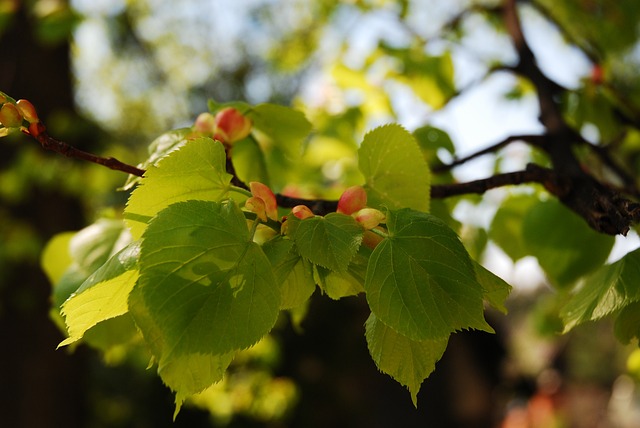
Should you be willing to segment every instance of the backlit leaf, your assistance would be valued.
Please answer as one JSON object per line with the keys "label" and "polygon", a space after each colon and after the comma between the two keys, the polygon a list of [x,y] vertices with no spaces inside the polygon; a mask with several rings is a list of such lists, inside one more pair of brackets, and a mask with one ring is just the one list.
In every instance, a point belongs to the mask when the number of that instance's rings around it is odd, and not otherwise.
{"label": "backlit leaf", "polygon": [[365,323],[368,348],[373,360],[380,371],[389,375],[401,384],[407,387],[410,392],[414,406],[417,406],[417,395],[422,383],[435,369],[435,364],[442,356],[447,347],[448,337],[439,339],[418,341],[407,338],[379,321],[373,313]]}
{"label": "backlit leaf", "polygon": [[280,308],[280,294],[269,261],[258,245],[251,240],[244,215],[234,202],[189,201],[171,205],[159,213],[150,224],[144,235],[140,258],[140,273],[139,288],[149,315],[160,332],[164,344],[163,359],[169,355],[206,354],[221,354],[248,347],[256,342],[273,327]]}
{"label": "backlit leaf", "polygon": [[580,289],[562,309],[560,313],[565,325],[565,332],[582,323],[602,318],[617,311],[634,302],[640,301],[640,249],[628,254],[616,262],[602,267],[586,278]]}
{"label": "backlit leaf", "polygon": [[389,211],[387,217],[389,236],[376,247],[370,258],[365,283],[367,299],[373,312],[383,323],[412,340],[424,340],[443,339],[456,330],[471,328],[493,331],[483,317],[483,287],[477,282],[473,264],[458,237],[444,222],[429,214],[407,209],[396,211]]}
{"label": "backlit leaf", "polygon": [[409,208],[427,212],[429,208],[430,196],[430,172],[425,160],[413,136],[399,125],[387,125],[375,129],[366,135],[358,152],[359,162],[359,167],[365,178],[368,198],[368,205],[375,208],[385,207],[390,209]]}
{"label": "backlit leaf", "polygon": [[506,314],[507,310],[504,304],[511,291],[512,287],[499,277],[488,270],[478,263],[474,262],[477,281],[482,285],[484,297],[493,307]]}
{"label": "backlit leaf", "polygon": [[540,265],[553,283],[559,286],[569,285],[605,262],[614,244],[614,237],[599,233],[590,228],[584,220],[556,200],[548,200],[537,204],[530,208],[523,221],[523,236],[525,247],[529,253],[536,257]]}
{"label": "backlit leaf", "polygon": [[173,203],[194,199],[213,201],[220,201],[229,195],[231,175],[225,172],[226,155],[223,145],[208,138],[198,138],[185,145],[178,150],[172,152],[160,161],[157,166],[150,166],[142,180],[129,199],[125,213],[125,217],[135,239],[139,239],[143,232],[148,221],[160,211]]}
{"label": "backlit leaf", "polygon": [[70,336],[59,345],[63,346],[71,344],[82,338],[85,332],[100,322],[128,313],[128,297],[138,278],[138,272],[135,268],[140,249],[139,243],[135,242],[126,247],[113,257],[86,280],[78,290],[61,307]]}
{"label": "backlit leaf", "polygon": [[351,216],[335,213],[331,213],[323,217],[318,216],[291,223],[298,225],[291,231],[291,235],[301,255],[313,263],[334,271],[345,272],[351,260],[357,252],[363,237],[364,230]]}

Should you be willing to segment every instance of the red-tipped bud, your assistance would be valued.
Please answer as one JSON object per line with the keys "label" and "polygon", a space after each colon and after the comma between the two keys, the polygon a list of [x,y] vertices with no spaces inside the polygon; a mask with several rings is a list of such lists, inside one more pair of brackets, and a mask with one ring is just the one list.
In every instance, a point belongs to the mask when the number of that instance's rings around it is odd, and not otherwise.
{"label": "red-tipped bud", "polygon": [[262,199],[265,205],[267,217],[273,220],[277,221],[278,219],[277,204],[276,199],[274,194],[269,187],[259,182],[251,182],[249,185],[251,193],[255,197]]}
{"label": "red-tipped bud", "polygon": [[386,218],[385,214],[378,210],[373,208],[364,208],[353,214],[353,215],[357,222],[361,224],[367,231],[376,227],[381,223],[385,222]]}
{"label": "red-tipped bud", "polygon": [[592,82],[596,85],[601,85],[604,81],[604,71],[601,65],[599,64],[595,64],[592,69],[591,72],[591,78]]}
{"label": "red-tipped bud", "polygon": [[337,208],[337,212],[343,214],[350,215],[358,211],[366,206],[367,200],[366,192],[362,186],[353,186],[346,189],[342,194],[339,200]]}
{"label": "red-tipped bud", "polygon": [[303,205],[298,205],[294,207],[293,206],[292,211],[293,215],[298,218],[302,220],[314,217],[315,215],[307,206]]}
{"label": "red-tipped bud", "polygon": [[207,134],[212,135],[215,130],[215,118],[213,114],[206,112],[200,114],[196,119],[194,126],[194,130],[203,134]]}
{"label": "red-tipped bud", "polygon": [[37,114],[36,109],[30,101],[23,99],[21,99],[16,102],[16,105],[21,114],[24,119],[30,123],[34,123],[39,122],[39,118]]}
{"label": "red-tipped bud", "polygon": [[381,236],[369,230],[368,230],[364,232],[362,244],[371,249],[374,249],[384,238]]}
{"label": "red-tipped bud", "polygon": [[254,196],[250,198],[245,202],[245,207],[247,210],[255,213],[261,221],[266,222],[267,220],[266,208],[264,200],[258,197]]}
{"label": "red-tipped bud", "polygon": [[215,138],[225,143],[232,143],[244,139],[250,134],[252,126],[251,120],[243,115],[237,110],[231,107],[223,109],[216,114],[215,119]]}
{"label": "red-tipped bud", "polygon": [[15,128],[21,126],[23,121],[23,118],[18,109],[13,103],[7,102],[0,107],[0,124],[8,128]]}
{"label": "red-tipped bud", "polygon": [[40,122],[34,122],[29,125],[28,130],[29,134],[33,137],[36,138],[46,130],[45,126]]}

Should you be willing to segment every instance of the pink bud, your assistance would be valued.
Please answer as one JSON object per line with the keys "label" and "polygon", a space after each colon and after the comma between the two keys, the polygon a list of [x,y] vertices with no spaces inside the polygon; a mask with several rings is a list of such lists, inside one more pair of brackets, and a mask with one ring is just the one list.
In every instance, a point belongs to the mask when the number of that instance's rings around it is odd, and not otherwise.
{"label": "pink bud", "polygon": [[380,211],[376,209],[372,208],[364,208],[353,214],[353,215],[357,222],[359,223],[367,230],[373,229],[386,220],[386,216]]}
{"label": "pink bud", "polygon": [[269,187],[259,182],[250,182],[249,186],[251,192],[253,196],[262,199],[265,205],[266,213],[268,217],[273,220],[278,220],[277,204],[276,199],[274,194]]}
{"label": "pink bud", "polygon": [[298,205],[294,207],[293,206],[292,211],[293,215],[298,218],[302,220],[307,218],[311,218],[315,216],[315,215],[307,206],[303,205]]}
{"label": "pink bud", "polygon": [[37,114],[36,110],[32,103],[25,99],[21,99],[16,102],[17,107],[24,119],[31,123],[39,122],[39,118]]}
{"label": "pink bud", "polygon": [[13,103],[7,102],[0,107],[0,124],[8,128],[13,128],[21,126],[23,121],[23,118],[18,109]]}
{"label": "pink bud", "polygon": [[374,249],[384,238],[381,236],[369,230],[368,230],[364,232],[362,244],[371,249]]}
{"label": "pink bud", "polygon": [[216,138],[224,143],[233,143],[243,139],[249,135],[252,128],[252,124],[251,120],[243,115],[237,110],[231,107],[220,110],[215,117],[215,132]]}
{"label": "pink bud", "polygon": [[215,129],[215,118],[212,113],[205,112],[198,115],[194,124],[194,130],[201,133],[206,134],[213,134]]}
{"label": "pink bud", "polygon": [[250,198],[245,202],[245,208],[249,211],[256,213],[259,219],[266,223],[267,217],[265,203],[261,198],[254,196]]}
{"label": "pink bud", "polygon": [[346,189],[342,194],[339,200],[337,208],[337,212],[343,214],[350,215],[366,206],[367,200],[366,192],[362,186],[353,186]]}

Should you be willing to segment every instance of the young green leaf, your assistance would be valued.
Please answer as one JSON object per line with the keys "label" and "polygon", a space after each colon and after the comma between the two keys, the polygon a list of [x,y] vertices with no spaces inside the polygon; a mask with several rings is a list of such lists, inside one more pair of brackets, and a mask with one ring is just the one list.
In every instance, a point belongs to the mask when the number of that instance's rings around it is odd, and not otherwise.
{"label": "young green leaf", "polygon": [[514,262],[528,255],[523,239],[523,233],[522,229],[523,219],[532,206],[539,202],[538,196],[533,195],[513,195],[506,198],[500,206],[493,219],[489,229],[489,238],[495,242]]}
{"label": "young green leaf", "polygon": [[480,283],[483,289],[484,298],[488,301],[491,306],[505,314],[507,313],[507,309],[504,304],[511,291],[512,287],[499,277],[488,270],[478,263],[474,261],[473,263],[475,268],[476,276],[477,281]]}
{"label": "young green leaf", "polygon": [[409,390],[414,404],[417,408],[417,395],[422,383],[435,369],[435,364],[442,356],[447,347],[448,337],[439,339],[416,341],[405,337],[383,323],[372,313],[365,324],[366,330],[365,334],[370,354],[379,370],[389,375]]}
{"label": "young green leaf", "polygon": [[357,252],[362,241],[364,230],[351,216],[337,213],[331,213],[324,217],[317,216],[300,221],[291,221],[297,226],[290,228],[290,234],[302,256],[313,263],[334,271],[343,272],[347,269],[349,263]]}
{"label": "young green leaf", "polygon": [[229,195],[231,175],[226,172],[226,155],[223,145],[208,138],[199,138],[190,142],[162,159],[157,166],[150,166],[140,184],[133,192],[129,199],[125,213],[125,217],[135,239],[139,239],[143,232],[148,221],[161,210],[174,203],[194,199],[213,201],[220,201]]}
{"label": "young green leaf", "polygon": [[554,284],[560,286],[570,285],[582,276],[590,272],[605,262],[614,243],[614,237],[596,232],[588,226],[584,220],[556,200],[548,200],[537,204],[530,209],[524,218],[522,226],[525,247],[529,253],[535,256],[547,275]]}
{"label": "young green leaf", "polygon": [[640,301],[640,249],[628,254],[616,262],[602,267],[586,278],[583,285],[560,312],[565,325],[565,332],[582,323],[602,318],[617,311],[634,302]]}
{"label": "young green leaf", "polygon": [[226,369],[232,360],[235,352],[217,354],[199,353],[195,352],[180,354],[167,349],[168,343],[164,340],[165,334],[155,320],[150,308],[145,302],[142,287],[135,286],[129,297],[129,307],[138,327],[158,364],[158,373],[164,383],[176,393],[174,418],[178,413],[182,404],[187,397],[200,392],[222,379]]}
{"label": "young green leaf", "polygon": [[359,162],[359,167],[365,178],[369,206],[376,208],[386,207],[391,209],[408,208],[426,212],[429,210],[430,194],[430,174],[428,166],[413,136],[399,125],[384,125],[366,134],[358,152]]}
{"label": "young green leaf", "polygon": [[472,328],[488,331],[493,331],[483,318],[483,287],[477,282],[473,264],[458,237],[444,222],[429,214],[409,209],[388,212],[387,221],[389,236],[376,247],[370,258],[365,281],[365,288],[368,302],[374,314],[385,324],[410,339],[419,341],[424,340],[444,339],[456,330]]}
{"label": "young green leaf", "polygon": [[315,267],[315,277],[318,284],[326,295],[332,299],[338,300],[344,297],[354,296],[364,292],[364,284],[369,257],[371,252],[368,248],[361,246],[359,252],[354,256],[345,272],[338,272],[327,269],[317,265]]}
{"label": "young green leaf", "polygon": [[313,269],[312,265],[298,254],[292,241],[279,236],[266,242],[262,247],[264,252],[272,265],[277,283],[280,284],[281,294],[281,309],[289,309],[294,308],[303,304],[309,299],[315,290],[316,286],[313,277]]}
{"label": "young green leaf", "polygon": [[164,346],[163,354],[221,354],[248,347],[257,341],[273,327],[280,308],[280,293],[269,261],[259,246],[252,241],[244,215],[233,201],[221,203],[192,200],[171,205],[160,212],[149,225],[144,234],[141,251],[139,288],[150,317],[161,333]]}
{"label": "young green leaf", "polygon": [[139,242],[134,242],[119,252],[110,259],[84,282],[77,292],[70,297],[61,307],[70,336],[58,345],[63,346],[73,343],[82,338],[86,331],[102,321],[122,315],[128,312],[128,296],[138,278],[138,272],[135,268],[140,249]]}
{"label": "young green leaf", "polygon": [[300,145],[304,138],[308,135],[312,128],[311,124],[302,112],[286,107],[274,104],[264,103],[256,106],[245,114],[253,121],[253,126],[269,137],[275,145],[284,151],[289,157],[296,158],[300,156]]}
{"label": "young green leaf", "polygon": [[[151,165],[157,164],[159,160],[166,156],[171,152],[179,148],[188,142],[188,138],[193,134],[193,130],[190,128],[181,128],[166,132],[155,139],[148,147],[149,158],[143,163],[139,165],[139,167],[146,170]],[[136,176],[130,175],[123,187],[126,190],[130,189],[136,184],[140,182],[141,178]]]}
{"label": "young green leaf", "polygon": [[618,340],[625,344],[630,343],[632,339],[640,339],[640,300],[629,304],[620,311],[616,318],[614,326],[614,333]]}

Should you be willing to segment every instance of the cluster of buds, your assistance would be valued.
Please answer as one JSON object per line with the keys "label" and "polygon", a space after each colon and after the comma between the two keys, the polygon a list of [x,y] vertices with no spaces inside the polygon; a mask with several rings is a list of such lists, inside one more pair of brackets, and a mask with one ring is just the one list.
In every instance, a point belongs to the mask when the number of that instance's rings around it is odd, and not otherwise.
{"label": "cluster of buds", "polygon": [[15,101],[0,91],[0,137],[5,136],[15,131],[24,131],[36,137],[44,130],[34,106],[28,100],[22,99]]}
{"label": "cluster of buds", "polygon": [[370,230],[376,228],[380,223],[384,223],[386,219],[385,214],[374,208],[370,208],[366,207],[367,201],[367,197],[366,192],[362,186],[352,186],[344,191],[339,200],[337,208],[337,212],[342,214],[351,215],[366,230]]}
{"label": "cluster of buds", "polygon": [[222,143],[230,145],[247,137],[251,132],[252,128],[252,124],[251,120],[236,109],[231,107],[227,107],[219,111],[214,115],[211,113],[201,113],[197,118],[194,124],[194,130],[202,134],[211,136]]}

